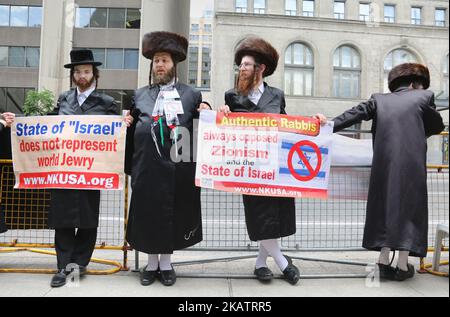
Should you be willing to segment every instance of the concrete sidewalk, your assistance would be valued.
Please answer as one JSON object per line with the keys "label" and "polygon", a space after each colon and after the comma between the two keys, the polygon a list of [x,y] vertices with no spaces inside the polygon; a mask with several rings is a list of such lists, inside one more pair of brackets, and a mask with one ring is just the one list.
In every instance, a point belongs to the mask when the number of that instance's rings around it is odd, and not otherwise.
{"label": "concrete sidewalk", "polygon": [[[278,277],[267,284],[262,284],[252,276],[255,258],[205,263],[197,263],[176,266],[178,278],[174,286],[166,287],[157,281],[152,285],[147,287],[140,286],[138,273],[130,271],[104,276],[89,275],[81,279],[79,285],[70,284],[58,289],[52,289],[49,284],[52,275],[38,274],[0,273],[0,296],[68,297],[79,296],[83,297],[100,296],[129,297],[244,297],[336,297],[356,296],[371,297],[381,296],[386,297],[449,297],[449,280],[445,277],[438,277],[427,274],[418,274],[412,279],[405,282],[389,282],[373,283],[367,277],[366,265],[350,265],[311,261],[315,259],[346,261],[360,263],[373,263],[376,259],[376,252],[286,252],[294,258],[294,263],[301,269],[302,279],[294,287],[281,278],[280,272],[270,258],[269,265]],[[23,252],[16,253],[0,253],[0,268],[39,268],[54,269],[56,259],[52,256]],[[178,251],[173,257],[174,262],[181,262],[253,255],[255,253]],[[94,257],[121,262],[121,251],[96,251]],[[93,263],[88,269],[107,269],[111,267]],[[134,268],[134,251],[130,255],[129,267]],[[145,266],[146,256],[141,253],[140,266]],[[443,253],[443,260],[448,259],[448,253]],[[419,262],[412,258],[416,269]],[[441,269],[448,272],[448,266]],[[310,260],[301,260],[297,258],[307,258]]]}

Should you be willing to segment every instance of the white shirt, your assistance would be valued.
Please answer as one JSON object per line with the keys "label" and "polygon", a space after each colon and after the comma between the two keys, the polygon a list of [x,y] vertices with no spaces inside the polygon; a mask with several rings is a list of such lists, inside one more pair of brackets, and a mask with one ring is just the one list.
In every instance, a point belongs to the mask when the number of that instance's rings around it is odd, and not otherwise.
{"label": "white shirt", "polygon": [[262,82],[260,86],[256,89],[251,91],[248,97],[255,105],[257,105],[263,94],[265,89],[264,87],[264,83]]}
{"label": "white shirt", "polygon": [[80,92],[79,88],[77,86],[77,99],[80,107],[82,106],[85,101],[95,89],[96,88],[94,84],[92,87],[87,90],[83,92]]}

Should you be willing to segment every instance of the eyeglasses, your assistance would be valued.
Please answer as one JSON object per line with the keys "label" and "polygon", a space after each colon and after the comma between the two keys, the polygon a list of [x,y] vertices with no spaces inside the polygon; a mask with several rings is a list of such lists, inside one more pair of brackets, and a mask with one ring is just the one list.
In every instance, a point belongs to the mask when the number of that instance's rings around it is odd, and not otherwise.
{"label": "eyeglasses", "polygon": [[243,67],[245,69],[247,69],[251,67],[252,66],[253,66],[257,67],[258,65],[259,64],[247,63],[249,62],[245,62],[239,65],[239,69]]}

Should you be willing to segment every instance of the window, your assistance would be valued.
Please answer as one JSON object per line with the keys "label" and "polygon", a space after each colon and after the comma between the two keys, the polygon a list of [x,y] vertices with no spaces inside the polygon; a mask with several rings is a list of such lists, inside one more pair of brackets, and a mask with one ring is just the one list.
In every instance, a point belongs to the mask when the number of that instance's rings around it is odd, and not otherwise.
{"label": "window", "polygon": [[198,66],[199,52],[199,48],[197,47],[192,47],[192,45],[189,49],[189,85],[196,87],[197,85],[197,78]]}
{"label": "window", "polygon": [[314,63],[312,50],[304,44],[300,43],[294,43],[287,48],[285,56],[285,90],[287,95],[298,96],[313,96],[313,91]]}
{"label": "window", "polygon": [[125,49],[124,57],[125,55],[124,68],[127,69],[132,69],[136,70],[138,69],[139,51],[136,49]]}
{"label": "window", "polygon": [[126,14],[126,10],[124,9],[109,9],[108,28],[124,28],[125,24]]}
{"label": "window", "polygon": [[124,55],[124,50],[122,49],[107,49],[106,60],[106,64],[105,68],[112,69],[123,69]]}
{"label": "window", "polygon": [[334,18],[337,19],[345,19],[345,2],[339,1],[334,1]]}
{"label": "window", "polygon": [[126,28],[129,29],[140,29],[141,16],[140,11],[139,9],[127,9]]}
{"label": "window", "polygon": [[191,32],[199,32],[200,28],[199,24],[192,24],[191,27]]}
{"label": "window", "polygon": [[384,5],[384,22],[391,23],[395,23],[395,14],[396,16],[395,10],[395,6],[393,5]]}
{"label": "window", "polygon": [[414,54],[407,50],[403,49],[396,49],[389,53],[386,57],[384,63],[385,78],[384,79],[384,92],[389,92],[388,83],[388,75],[389,73],[394,67],[403,63],[414,63],[419,62],[417,58]]}
{"label": "window", "polygon": [[360,97],[360,88],[361,66],[360,54],[353,48],[349,46],[341,46],[335,51],[333,64],[334,66],[334,96],[341,98],[356,98]]}
{"label": "window", "polygon": [[411,24],[418,25],[422,24],[421,23],[421,8],[419,7],[412,7],[411,10]]}
{"label": "window", "polygon": [[76,11],[76,22],[75,24],[77,28],[88,28],[90,25],[90,18],[91,12],[90,14],[91,9],[89,8],[77,8]]}
{"label": "window", "polygon": [[29,7],[29,11],[28,24],[29,27],[40,27],[42,23],[42,7]]}
{"label": "window", "polygon": [[105,94],[110,96],[114,98],[115,102],[121,107],[121,110],[127,110],[131,109],[133,97],[134,97],[134,91],[130,90],[98,90],[99,93]]}
{"label": "window", "polygon": [[10,26],[17,27],[26,27],[28,23],[28,7],[26,6],[11,6],[10,13]]}
{"label": "window", "polygon": [[24,67],[25,65],[25,47],[10,47],[9,50],[9,56],[8,58],[10,67]]}
{"label": "window", "polygon": [[236,0],[236,6],[235,11],[238,13],[247,13],[247,9],[248,3],[247,5],[247,0]]}
{"label": "window", "polygon": [[106,28],[107,24],[107,9],[105,8],[93,8],[92,10],[91,8],[90,23],[90,27],[93,28]]}
{"label": "window", "polygon": [[0,67],[3,66],[5,67],[8,66],[8,47],[1,47],[0,45]]}
{"label": "window", "polygon": [[314,1],[310,0],[304,0],[303,3],[303,16],[312,17],[314,16]]}
{"label": "window", "polygon": [[449,93],[449,56],[447,53],[447,55],[444,62],[443,69],[443,92],[444,92],[443,99],[446,99],[448,105]]}
{"label": "window", "polygon": [[8,26],[10,25],[9,16],[9,6],[5,5],[0,5],[0,26]]}
{"label": "window", "polygon": [[0,88],[0,112],[12,112],[18,114],[22,114],[22,107],[25,101],[25,97],[28,92],[34,90],[33,88]]}
{"label": "window", "polygon": [[102,63],[102,65],[98,67],[102,68],[105,67],[106,59],[106,54],[105,49],[91,49],[91,50],[93,53],[94,60]]}
{"label": "window", "polygon": [[40,49],[39,48],[31,47],[27,47],[26,50],[26,67],[29,67],[38,68],[39,66]]}
{"label": "window", "polygon": [[204,31],[209,33],[212,32],[212,25],[210,24],[204,24]]}
{"label": "window", "polygon": [[297,0],[286,0],[285,3],[285,14],[289,16],[296,16],[297,14]]}
{"label": "window", "polygon": [[436,9],[435,12],[435,25],[438,26],[444,26],[446,25],[445,20],[446,10],[444,9]]}
{"label": "window", "polygon": [[266,0],[254,0],[254,13],[257,14],[265,14],[266,12]]}
{"label": "window", "polygon": [[360,3],[359,6],[359,20],[362,21],[369,21],[370,15],[370,4],[366,3]]}

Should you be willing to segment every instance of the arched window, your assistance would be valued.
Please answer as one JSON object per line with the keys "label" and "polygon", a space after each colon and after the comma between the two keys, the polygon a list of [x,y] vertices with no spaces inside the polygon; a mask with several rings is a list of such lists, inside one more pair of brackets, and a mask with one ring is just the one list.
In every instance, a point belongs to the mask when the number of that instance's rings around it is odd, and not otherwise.
{"label": "arched window", "polygon": [[344,45],[336,49],[334,56],[333,67],[334,65],[334,73],[333,80],[334,84],[333,89],[335,97],[344,98],[360,98],[361,62],[361,57],[357,50],[349,46]]}
{"label": "arched window", "polygon": [[449,98],[449,54],[447,54],[447,55],[444,62],[443,69],[443,90],[444,94],[443,98],[448,100]]}
{"label": "arched window", "polygon": [[313,96],[314,63],[314,57],[311,49],[303,43],[293,43],[287,49],[285,55],[285,91],[286,95],[297,96]]}
{"label": "arched window", "polygon": [[418,62],[418,58],[413,53],[408,50],[402,49],[395,49],[388,54],[385,59],[384,64],[384,93],[389,92],[388,83],[388,75],[391,70],[395,67],[401,64],[406,63],[414,63]]}

